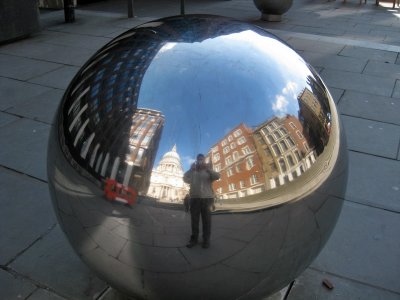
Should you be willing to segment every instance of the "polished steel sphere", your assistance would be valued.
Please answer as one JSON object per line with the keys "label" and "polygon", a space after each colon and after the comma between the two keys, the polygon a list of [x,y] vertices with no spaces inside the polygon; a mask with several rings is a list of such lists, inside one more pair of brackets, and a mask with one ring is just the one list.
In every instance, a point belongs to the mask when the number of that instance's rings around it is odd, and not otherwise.
{"label": "polished steel sphere", "polygon": [[[335,105],[326,87],[314,69],[286,44],[273,35],[258,27],[227,18],[203,15],[188,15],[161,19],[134,28],[117,37],[97,52],[79,71],[66,91],[59,108],[49,142],[48,171],[50,191],[60,225],[77,253],[87,265],[114,288],[137,299],[262,299],[293,281],[317,256],[332,232],[341,209],[347,178],[347,153],[343,131]],[[198,153],[205,154],[205,170],[217,172],[220,178],[213,182],[214,200],[208,207],[211,211],[211,246],[205,250],[200,244],[192,248],[185,247],[191,235],[190,201],[186,201],[191,187],[182,179],[186,171],[197,166],[194,162]]]}

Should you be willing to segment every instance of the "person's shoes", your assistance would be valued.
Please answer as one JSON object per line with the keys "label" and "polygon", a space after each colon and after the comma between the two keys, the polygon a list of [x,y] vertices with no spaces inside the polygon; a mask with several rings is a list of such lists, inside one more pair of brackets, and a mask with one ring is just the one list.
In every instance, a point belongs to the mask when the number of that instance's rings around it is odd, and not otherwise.
{"label": "person's shoes", "polygon": [[188,248],[192,248],[197,245],[197,240],[190,240],[188,244],[185,246]]}
{"label": "person's shoes", "polygon": [[207,239],[207,241],[203,241],[202,247],[205,249],[209,248],[210,247],[210,243]]}

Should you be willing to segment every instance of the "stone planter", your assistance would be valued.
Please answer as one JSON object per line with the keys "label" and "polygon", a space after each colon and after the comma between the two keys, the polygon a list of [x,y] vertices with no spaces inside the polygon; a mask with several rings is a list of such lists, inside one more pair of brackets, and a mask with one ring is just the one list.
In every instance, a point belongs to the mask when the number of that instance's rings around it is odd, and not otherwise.
{"label": "stone planter", "polygon": [[283,14],[289,10],[292,5],[293,1],[294,0],[253,0],[256,7],[260,10],[262,14],[261,19],[266,21],[277,22],[281,21],[282,15]]}

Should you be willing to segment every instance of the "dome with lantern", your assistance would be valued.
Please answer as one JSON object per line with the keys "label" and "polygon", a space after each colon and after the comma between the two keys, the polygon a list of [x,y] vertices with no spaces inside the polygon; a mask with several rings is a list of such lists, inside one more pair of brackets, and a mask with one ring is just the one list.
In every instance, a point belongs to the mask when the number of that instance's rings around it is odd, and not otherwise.
{"label": "dome with lantern", "polygon": [[182,202],[189,189],[188,185],[183,180],[183,170],[179,154],[178,155],[176,144],[170,151],[164,154],[157,167],[152,172],[149,189],[147,195],[156,198],[161,202],[168,202],[172,203],[177,202]]}

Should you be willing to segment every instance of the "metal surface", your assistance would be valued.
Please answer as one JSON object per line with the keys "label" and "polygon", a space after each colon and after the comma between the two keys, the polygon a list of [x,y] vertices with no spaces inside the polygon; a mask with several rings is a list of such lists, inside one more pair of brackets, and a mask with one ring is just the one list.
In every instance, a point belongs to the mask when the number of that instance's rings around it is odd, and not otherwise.
{"label": "metal surface", "polygon": [[[59,221],[76,252],[98,275],[120,291],[136,298],[159,299],[259,299],[278,290],[296,278],[315,258],[329,237],[340,212],[347,179],[347,155],[344,136],[334,102],[319,76],[297,53],[273,35],[255,26],[221,17],[198,15],[187,15],[163,19],[139,26],[117,37],[93,56],[74,78],[63,97],[49,141],[48,173],[50,190]],[[211,248],[185,248],[190,235],[190,215],[185,212],[183,200],[189,188],[181,179],[198,153],[205,153],[209,163],[222,177],[212,185],[217,196],[212,219]]]}

